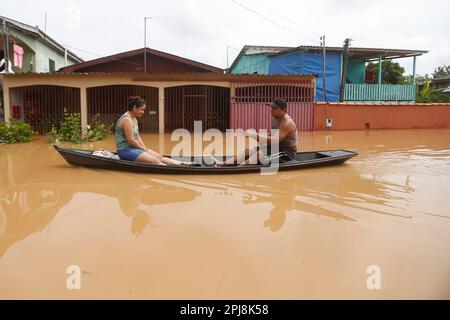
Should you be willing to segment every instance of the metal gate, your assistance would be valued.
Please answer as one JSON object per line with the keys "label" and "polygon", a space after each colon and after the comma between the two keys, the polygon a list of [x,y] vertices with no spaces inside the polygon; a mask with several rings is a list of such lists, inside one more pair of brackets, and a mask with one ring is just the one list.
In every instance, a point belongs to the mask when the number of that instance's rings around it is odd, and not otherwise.
{"label": "metal gate", "polygon": [[222,87],[203,85],[187,85],[181,86],[165,88],[164,94],[165,108],[165,131],[170,132],[179,128],[183,128],[193,132],[194,128],[194,121],[202,121],[202,130],[206,130],[212,128],[216,128],[223,131],[227,129],[229,124],[230,89]]}
{"label": "metal gate", "polygon": [[293,119],[296,123],[298,131],[309,131],[313,130],[314,124],[314,84],[311,82],[307,82],[295,81],[297,82],[265,83],[231,83],[231,90],[232,93],[230,111],[230,127],[233,129],[271,129],[271,115],[270,110],[266,104],[271,102],[277,98],[283,98],[287,103],[288,107],[287,112]]}
{"label": "metal gate", "polygon": [[41,134],[45,134],[49,132],[53,125],[58,125],[64,119],[64,108],[71,113],[80,113],[80,88],[48,85],[35,85],[33,86],[16,87],[10,89],[10,99],[12,116],[17,119],[21,119],[30,124],[33,129]]}
{"label": "metal gate", "polygon": [[147,133],[156,133],[159,129],[159,107],[159,92],[158,88],[153,87],[130,85],[111,85],[107,86],[93,87],[87,89],[88,123],[96,114],[100,114],[101,120],[106,124],[115,124],[118,119],[127,109],[128,98],[131,96],[140,96],[146,100],[147,104],[145,113],[142,117],[138,119],[140,132]]}

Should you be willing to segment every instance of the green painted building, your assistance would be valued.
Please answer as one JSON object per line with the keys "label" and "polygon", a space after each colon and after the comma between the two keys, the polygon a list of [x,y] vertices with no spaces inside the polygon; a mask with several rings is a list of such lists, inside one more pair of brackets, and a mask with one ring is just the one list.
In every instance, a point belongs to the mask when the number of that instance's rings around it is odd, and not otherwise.
{"label": "green painted building", "polygon": [[[0,73],[14,72],[12,73],[34,72],[39,73],[56,71],[63,67],[84,61],[82,59],[53,39],[48,35],[37,27],[33,27],[24,23],[6,17],[0,16],[0,34],[1,38],[0,45],[0,60],[3,60],[3,65],[0,69]],[[14,49],[15,45],[23,49],[22,61],[22,66],[15,66],[14,61]],[[7,56],[9,66],[8,70],[5,69],[6,61]]]}
{"label": "green painted building", "polygon": [[84,61],[72,52],[68,50],[37,27],[33,27],[24,23],[6,17],[0,16],[0,120],[4,120],[3,105],[3,74],[22,73],[30,72],[39,73],[44,73],[57,71],[63,67],[82,62]]}

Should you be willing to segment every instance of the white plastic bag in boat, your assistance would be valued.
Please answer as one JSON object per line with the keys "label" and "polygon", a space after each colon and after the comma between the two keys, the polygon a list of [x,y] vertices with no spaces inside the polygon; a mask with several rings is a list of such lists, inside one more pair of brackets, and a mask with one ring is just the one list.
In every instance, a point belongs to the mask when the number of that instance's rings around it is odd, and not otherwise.
{"label": "white plastic bag in boat", "polygon": [[92,155],[102,157],[111,159],[120,160],[119,156],[109,151],[105,150],[103,150],[93,151]]}

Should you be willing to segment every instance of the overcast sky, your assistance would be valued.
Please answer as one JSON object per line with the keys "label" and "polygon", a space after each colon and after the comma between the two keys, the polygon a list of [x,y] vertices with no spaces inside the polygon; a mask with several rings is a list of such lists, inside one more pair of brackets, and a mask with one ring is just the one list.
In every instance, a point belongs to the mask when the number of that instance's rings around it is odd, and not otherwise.
{"label": "overcast sky", "polygon": [[[450,0],[364,0],[279,0],[275,1],[263,0],[145,0],[110,1],[86,0],[72,1],[50,0],[2,0],[0,14],[43,29],[46,11],[48,16],[47,33],[86,60],[142,47],[144,43],[144,17],[149,15],[147,46],[153,48],[223,68],[227,66],[227,46],[229,46],[230,65],[244,44],[263,45],[294,46],[305,44],[319,44],[319,35],[326,34],[328,46],[342,46],[345,37],[353,38],[352,46],[430,50],[428,54],[418,58],[417,74],[431,73],[435,67],[450,63]],[[396,60],[406,69],[407,74],[412,73],[412,58]]]}

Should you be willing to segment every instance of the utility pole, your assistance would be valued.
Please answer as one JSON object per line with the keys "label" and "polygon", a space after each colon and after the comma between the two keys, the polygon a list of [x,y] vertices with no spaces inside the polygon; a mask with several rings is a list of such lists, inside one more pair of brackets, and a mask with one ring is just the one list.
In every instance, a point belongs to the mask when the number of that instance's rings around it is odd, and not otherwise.
{"label": "utility pole", "polygon": [[5,73],[8,74],[9,74],[9,67],[10,69],[9,62],[9,44],[8,33],[6,21],[3,17],[3,24],[2,22],[3,28],[3,43],[4,51],[5,69]]}
{"label": "utility pole", "polygon": [[343,63],[342,77],[341,81],[340,94],[340,102],[343,102],[344,98],[344,93],[346,81],[348,60],[348,47],[349,49],[351,39],[350,38],[346,38],[344,44]]}
{"label": "utility pole", "polygon": [[321,38],[323,47],[323,101],[326,102],[327,102],[326,88],[326,49],[325,36],[324,34]]}
{"label": "utility pole", "polygon": [[226,66],[227,70],[229,66],[229,47],[227,44],[227,68]]}
{"label": "utility pole", "polygon": [[144,68],[143,72],[146,73],[147,71],[147,60],[146,56],[147,48],[146,42],[147,38],[146,34],[147,32],[146,23],[147,25],[147,19],[151,19],[153,17],[144,17]]}

